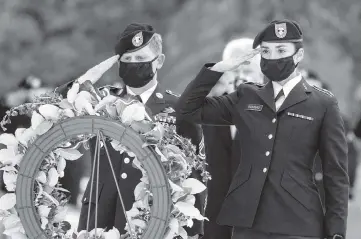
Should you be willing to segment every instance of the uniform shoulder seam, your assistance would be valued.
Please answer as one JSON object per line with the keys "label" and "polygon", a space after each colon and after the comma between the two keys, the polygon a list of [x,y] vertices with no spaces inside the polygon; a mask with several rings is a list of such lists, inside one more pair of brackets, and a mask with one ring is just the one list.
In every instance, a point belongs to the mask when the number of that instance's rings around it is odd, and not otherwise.
{"label": "uniform shoulder seam", "polygon": [[329,91],[325,89],[321,88],[318,87],[313,85],[312,87],[316,90],[320,92],[325,94],[330,97],[334,97],[334,94]]}
{"label": "uniform shoulder seam", "polygon": [[243,84],[254,85],[258,87],[263,87],[266,85],[264,84],[258,83],[247,81],[248,82],[244,82]]}

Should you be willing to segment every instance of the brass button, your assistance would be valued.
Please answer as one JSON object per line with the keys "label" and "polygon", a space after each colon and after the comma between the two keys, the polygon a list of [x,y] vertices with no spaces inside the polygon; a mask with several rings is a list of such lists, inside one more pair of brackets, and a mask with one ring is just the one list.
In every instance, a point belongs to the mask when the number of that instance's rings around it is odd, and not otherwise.
{"label": "brass button", "polygon": [[267,172],[267,168],[264,168],[263,171],[265,174]]}
{"label": "brass button", "polygon": [[271,134],[267,136],[269,137],[267,138],[272,139],[273,137],[273,135]]}
{"label": "brass button", "polygon": [[274,118],[273,120],[272,118],[272,123],[275,123],[276,122],[276,118]]}
{"label": "brass button", "polygon": [[124,161],[124,163],[128,164],[130,161],[130,159],[129,158],[125,158]]}
{"label": "brass button", "polygon": [[264,154],[267,156],[271,155],[270,154],[270,152],[268,151]]}
{"label": "brass button", "polygon": [[122,173],[121,176],[122,179],[126,179],[127,178],[127,174],[126,173]]}

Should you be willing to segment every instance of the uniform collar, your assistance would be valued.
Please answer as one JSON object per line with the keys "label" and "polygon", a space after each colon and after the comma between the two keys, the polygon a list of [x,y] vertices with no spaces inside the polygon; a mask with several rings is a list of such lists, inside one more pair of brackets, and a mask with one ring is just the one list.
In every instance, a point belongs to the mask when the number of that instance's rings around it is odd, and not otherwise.
{"label": "uniform collar", "polygon": [[274,99],[280,91],[282,88],[286,99],[287,97],[295,86],[302,80],[302,78],[301,74],[298,74],[298,75],[290,80],[284,85],[283,86],[277,82],[272,81],[274,94]]}
{"label": "uniform collar", "polygon": [[[144,92],[140,94],[141,99],[144,104],[147,103],[147,102],[154,92],[157,87],[158,83],[157,81],[155,85]],[[135,96],[136,94],[132,92],[130,88],[127,86],[126,85],[126,90],[128,94]]]}

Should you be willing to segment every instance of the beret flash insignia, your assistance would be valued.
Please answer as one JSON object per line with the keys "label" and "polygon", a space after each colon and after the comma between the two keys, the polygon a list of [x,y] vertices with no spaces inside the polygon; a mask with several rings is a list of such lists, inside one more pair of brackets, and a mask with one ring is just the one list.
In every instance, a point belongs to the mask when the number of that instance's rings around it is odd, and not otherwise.
{"label": "beret flash insignia", "polygon": [[142,32],[140,32],[136,34],[132,39],[132,44],[136,47],[138,47],[142,45],[143,43],[143,36]]}
{"label": "beret flash insignia", "polygon": [[278,38],[284,38],[287,34],[287,28],[286,23],[282,23],[278,24],[275,24],[275,33]]}

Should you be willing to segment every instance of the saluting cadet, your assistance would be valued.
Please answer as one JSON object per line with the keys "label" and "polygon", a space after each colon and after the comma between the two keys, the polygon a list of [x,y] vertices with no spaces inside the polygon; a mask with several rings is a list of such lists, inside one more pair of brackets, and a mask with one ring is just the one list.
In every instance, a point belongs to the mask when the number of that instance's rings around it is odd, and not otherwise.
{"label": "saluting cadet", "polygon": [[[200,157],[204,158],[204,145],[201,126],[193,123],[176,119],[175,117],[174,104],[178,100],[178,96],[170,91],[163,89],[157,79],[157,72],[162,66],[166,57],[162,52],[162,39],[160,34],[156,33],[151,25],[134,23],[127,26],[121,34],[120,38],[115,48],[115,53],[120,56],[119,65],[119,76],[125,84],[125,88],[107,87],[100,88],[100,92],[105,94],[110,94],[121,97],[127,94],[132,95],[145,104],[148,112],[155,120],[175,128],[178,134],[191,139],[193,144],[197,146],[197,152]],[[110,229],[115,226],[123,235],[126,221],[106,153],[103,147],[100,152],[100,171],[98,205],[98,227]],[[141,171],[132,166],[133,159],[125,153],[121,155],[116,151],[109,144],[108,147],[112,163],[118,179],[120,189],[126,210],[130,210],[135,200],[133,192],[142,175]],[[88,207],[91,206],[90,230],[94,228],[95,206],[94,201],[95,195],[92,196],[92,205],[90,205],[89,198],[91,182],[89,182],[83,197],[80,217],[78,231],[86,229],[87,223]],[[189,236],[196,238],[200,235],[203,235],[203,221],[194,221],[193,228],[186,228]],[[199,209],[202,215],[204,215],[205,192],[196,195],[196,202],[195,206]],[[201,175],[197,172],[193,172],[192,177],[201,180]],[[71,86],[72,82],[62,87],[68,90]],[[94,155],[94,147],[91,147],[92,155]],[[64,92],[64,89],[60,89],[59,92]]]}
{"label": "saluting cadet", "polygon": [[[205,233],[203,239],[230,239],[232,235],[232,227],[219,225],[216,222],[217,217],[224,199],[226,195],[232,179],[238,167],[240,159],[240,136],[234,125],[230,126],[221,126],[203,125],[203,130],[205,145],[207,162],[209,166],[209,171],[212,176],[212,180],[208,181],[207,185],[208,195],[207,199],[206,216],[209,220],[205,222]],[[247,65],[242,65],[233,71],[230,71],[223,75],[217,83],[212,89],[209,96],[220,96],[224,94],[229,94],[235,91],[238,85],[245,82],[263,82],[263,75],[260,69],[260,56],[258,55]],[[239,38],[229,42],[225,47],[222,58],[223,60],[240,56],[252,50],[253,39],[247,38]]]}
{"label": "saluting cadet", "polygon": [[[195,123],[219,125],[235,125],[240,132],[242,153],[241,162],[231,184],[218,217],[218,224],[234,226],[233,239],[257,239],[301,239],[314,238],[340,239],[345,238],[347,215],[349,182],[347,172],[347,145],[343,123],[336,98],[328,91],[309,85],[298,72],[297,67],[304,56],[301,27],[296,22],[288,20],[272,21],[254,39],[253,49],[260,45],[260,49],[238,58],[222,61],[216,64],[206,64],[195,79],[189,84],[178,102],[176,109],[179,118],[191,120]],[[209,92],[225,71],[233,70],[260,52],[261,54],[261,69],[268,81],[267,85],[241,84],[235,93],[217,97],[206,97]],[[322,207],[319,193],[314,182],[312,169],[317,151],[321,157],[324,176],[325,198],[325,213]]]}

